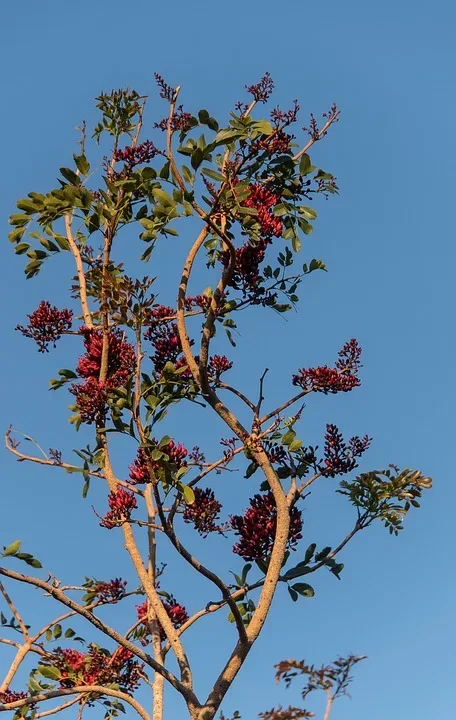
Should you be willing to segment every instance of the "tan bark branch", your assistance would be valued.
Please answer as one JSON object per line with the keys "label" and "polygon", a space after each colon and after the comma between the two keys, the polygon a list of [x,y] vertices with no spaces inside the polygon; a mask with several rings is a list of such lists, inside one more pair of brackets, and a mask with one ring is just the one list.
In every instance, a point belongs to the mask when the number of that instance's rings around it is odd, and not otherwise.
{"label": "tan bark branch", "polygon": [[75,694],[84,697],[91,693],[97,693],[103,695],[114,697],[123,701],[133,707],[143,720],[150,720],[149,716],[139,702],[126,693],[99,685],[94,684],[92,685],[82,685],[69,688],[62,688],[53,691],[41,693],[8,703],[0,703],[0,711],[15,709],[52,699]]}
{"label": "tan bark branch", "polygon": [[338,118],[340,114],[339,109],[333,116],[332,114],[323,127],[318,132],[316,136],[311,138],[307,143],[293,158],[295,162],[299,160],[310,148],[314,143],[323,138],[326,134],[329,128]]}
{"label": "tan bark branch", "polygon": [[47,717],[62,711],[74,705],[79,702],[81,698],[77,697],[73,699],[56,707],[51,709],[34,715],[34,720],[38,720],[40,718]]}
{"label": "tan bark branch", "polygon": [[65,215],[65,226],[67,239],[76,264],[78,280],[80,292],[80,298],[82,313],[86,327],[92,328],[93,324],[91,314],[89,310],[87,295],[87,287],[81,255],[77,244],[72,233],[72,218],[70,214]]}
{"label": "tan bark branch", "polygon": [[0,575],[37,587],[43,590],[48,594],[86,619],[99,630],[133,653],[137,657],[154,670],[162,674],[169,683],[187,700],[195,701],[193,693],[178,680],[175,675],[164,667],[159,665],[152,657],[105,623],[86,608],[80,605],[66,595],[58,588],[43,580],[29,576],[24,575],[15,571],[0,567]]}

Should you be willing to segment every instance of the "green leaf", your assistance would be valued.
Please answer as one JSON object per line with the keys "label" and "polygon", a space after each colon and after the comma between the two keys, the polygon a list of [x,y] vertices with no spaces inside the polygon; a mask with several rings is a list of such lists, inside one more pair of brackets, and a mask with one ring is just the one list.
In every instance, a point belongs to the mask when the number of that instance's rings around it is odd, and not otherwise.
{"label": "green leaf", "polygon": [[300,175],[304,176],[311,172],[310,168],[312,167],[310,158],[308,154],[304,153],[301,158],[300,161],[299,169]]}
{"label": "green leaf", "polygon": [[182,490],[185,502],[189,505],[193,504],[195,500],[195,494],[193,490],[190,486],[186,485],[182,485]]}
{"label": "green leaf", "polygon": [[60,679],[62,673],[56,667],[52,666],[48,666],[38,665],[37,671],[44,677],[49,679],[54,680]]}
{"label": "green leaf", "polygon": [[329,555],[331,551],[331,547],[330,546],[326,546],[320,551],[315,555],[315,562],[319,562],[325,558]]}
{"label": "green leaf", "polygon": [[302,596],[305,597],[310,597],[308,598],[314,597],[315,593],[314,589],[308,584],[306,583],[297,583],[292,586],[293,590],[298,593]]}
{"label": "green leaf", "polygon": [[68,369],[60,369],[58,372],[61,376],[67,379],[75,379],[78,377],[77,374],[72,371]]}
{"label": "green leaf", "polygon": [[23,254],[27,252],[29,250],[30,246],[28,243],[19,243],[15,248],[15,253],[18,254]]}
{"label": "green leaf", "polygon": [[309,272],[311,272],[315,270],[320,270],[327,271],[327,268],[325,264],[322,260],[313,259],[310,264],[309,268]]}
{"label": "green leaf", "polygon": [[198,118],[200,123],[203,124],[207,124],[210,119],[210,115],[208,111],[204,109],[201,109],[198,113]]}
{"label": "green leaf", "polygon": [[266,120],[258,120],[251,125],[252,129],[262,134],[267,135],[271,135],[274,129],[270,122]]}
{"label": "green leaf", "polygon": [[81,174],[87,176],[90,170],[90,165],[85,155],[79,155],[74,154],[73,156],[77,168]]}
{"label": "green leaf", "polygon": [[222,145],[226,145],[232,142],[245,136],[245,132],[237,130],[230,128],[226,128],[228,129],[223,129],[218,132],[214,140],[215,146]]}
{"label": "green leaf", "polygon": [[82,496],[84,500],[87,497],[90,486],[90,477],[87,477],[84,483],[82,491]]}
{"label": "green leaf", "polygon": [[74,637],[75,633],[75,631],[70,628],[68,628],[65,632],[64,636],[66,639]]}
{"label": "green leaf", "polygon": [[74,185],[78,185],[82,182],[81,181],[77,174],[72,170],[68,168],[62,167],[61,169],[60,167],[60,172],[65,179],[66,180],[71,184]]}
{"label": "green leaf", "polygon": [[58,639],[62,634],[62,628],[60,624],[56,624],[53,629],[53,633],[54,639]]}
{"label": "green leaf", "polygon": [[185,181],[190,184],[193,184],[195,177],[193,173],[191,171],[187,166],[183,165],[181,169],[182,175]]}
{"label": "green leaf", "polygon": [[19,200],[16,204],[18,208],[18,209],[23,210],[28,214],[32,214],[37,212],[38,210],[37,206],[35,204],[32,200],[26,198]]}
{"label": "green leaf", "polygon": [[8,546],[5,549],[2,554],[2,557],[13,556],[11,555],[16,555],[16,554],[20,548],[21,544],[21,540],[16,540]]}
{"label": "green leaf", "polygon": [[24,227],[16,227],[16,228],[8,233],[8,238],[9,242],[14,243],[16,243],[21,240],[25,232],[26,228]]}
{"label": "green leaf", "polygon": [[283,576],[283,580],[288,581],[293,579],[304,575],[309,573],[311,569],[307,566],[307,562],[304,561],[299,563],[293,568],[287,571]]}
{"label": "green leaf", "polygon": [[288,591],[293,602],[295,602],[297,601],[299,596],[298,594],[292,587],[288,586]]}
{"label": "green leaf", "polygon": [[313,208],[306,206],[300,206],[298,209],[299,213],[309,220],[313,220],[317,218],[317,213]]}
{"label": "green leaf", "polygon": [[283,444],[288,446],[292,443],[296,436],[296,434],[293,430],[289,430],[284,434],[282,438],[282,442]]}
{"label": "green leaf", "polygon": [[316,543],[312,543],[307,549],[304,558],[304,564],[308,564],[312,558],[316,549]]}
{"label": "green leaf", "polygon": [[201,171],[202,174],[209,177],[214,180],[215,180],[219,182],[223,182],[225,178],[223,174],[210,168],[203,168]]}
{"label": "green leaf", "polygon": [[204,159],[204,154],[202,149],[198,147],[192,152],[191,157],[191,164],[194,169],[197,170],[199,166],[200,166]]}
{"label": "green leaf", "polygon": [[259,466],[256,462],[251,462],[247,468],[246,470],[245,477],[247,479],[249,478],[255,473]]}

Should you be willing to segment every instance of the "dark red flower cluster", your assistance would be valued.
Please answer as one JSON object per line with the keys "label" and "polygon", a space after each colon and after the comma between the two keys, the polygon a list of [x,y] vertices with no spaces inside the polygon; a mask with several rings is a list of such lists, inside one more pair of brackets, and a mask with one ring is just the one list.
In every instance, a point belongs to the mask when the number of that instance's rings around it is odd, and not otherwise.
{"label": "dark red flower cluster", "polygon": [[[171,121],[171,130],[185,132],[191,128],[193,119],[191,113],[184,112],[182,104],[176,110]],[[161,121],[154,123],[154,127],[163,131],[168,129],[169,118],[163,118]]]}
{"label": "dark red flower cluster", "polygon": [[147,140],[136,146],[128,146],[122,150],[117,150],[114,154],[114,162],[123,162],[131,169],[139,165],[149,162],[158,154],[162,154],[160,150],[156,147],[152,141]]}
{"label": "dark red flower cluster", "polygon": [[253,144],[253,149],[258,152],[262,151],[266,151],[269,156],[288,153],[290,150],[290,143],[293,137],[280,130],[272,136]]}
{"label": "dark red flower cluster", "polygon": [[293,107],[286,111],[281,110],[278,106],[271,111],[270,116],[272,121],[277,127],[281,126],[282,128],[294,123],[297,119],[298,114],[300,107],[297,101],[298,100],[294,100]]}
{"label": "dark red flower cluster", "polygon": [[122,339],[122,333],[118,330],[113,330],[109,335],[108,366],[107,377],[105,381],[99,381],[103,344],[103,336],[102,331],[89,329],[85,327],[80,330],[84,337],[84,344],[87,352],[79,358],[77,369],[79,375],[87,379],[83,385],[71,385],[70,392],[75,396],[81,418],[84,423],[90,424],[94,422],[98,424],[104,421],[109,390],[124,385],[134,372],[136,363],[135,353],[133,347]]}
{"label": "dark red flower cluster", "polygon": [[287,458],[287,452],[283,446],[273,442],[269,441],[264,441],[263,446],[266,452],[271,463],[283,463]]}
{"label": "dark red flower cluster", "polygon": [[71,328],[73,312],[68,309],[58,310],[56,306],[52,307],[49,302],[43,300],[35,311],[28,315],[29,321],[27,326],[18,325],[15,329],[20,331],[24,336],[33,339],[38,345],[39,352],[48,352],[48,346],[51,342],[55,347],[62,334]]}
{"label": "dark red flower cluster", "polygon": [[2,693],[0,693],[0,702],[5,704],[14,702],[28,697],[27,693],[23,691],[19,691],[15,692],[8,688]]}
{"label": "dark red flower cluster", "polygon": [[245,86],[247,90],[253,97],[256,102],[266,103],[272,93],[274,87],[274,83],[271,77],[269,72],[266,72],[259,82],[250,86]]}
{"label": "dark red flower cluster", "polygon": [[88,654],[72,649],[56,648],[49,659],[54,666],[61,671],[60,687],[73,687],[80,684],[89,685],[105,685],[114,683],[118,684],[121,690],[125,692],[132,692],[139,686],[141,670],[144,666],[136,661],[132,652],[123,647],[119,647],[112,653],[95,645],[90,645]]}
{"label": "dark red flower cluster", "polygon": [[137,503],[135,494],[121,487],[120,487],[115,491],[110,493],[108,497],[108,504],[110,509],[106,515],[102,520],[100,525],[108,529],[112,529],[122,523],[129,520],[133,510],[137,508]]}
{"label": "dark red flower cluster", "polygon": [[258,211],[257,219],[261,227],[262,234],[267,237],[277,237],[281,236],[283,229],[283,225],[281,219],[272,215],[271,208],[279,203],[279,196],[264,185],[260,184],[252,184],[249,186],[250,194],[243,203],[247,207],[252,208]]}
{"label": "dark red flower cluster", "polygon": [[[115,329],[110,332],[108,344],[108,360],[107,381],[108,387],[119,387],[125,384],[135,371],[136,357],[132,345],[125,341],[121,330]],[[80,376],[86,378],[99,378],[101,368],[103,345],[103,334],[101,330],[93,330],[85,327],[80,330],[84,338],[85,354],[78,359],[77,371]]]}
{"label": "dark red flower cluster", "polygon": [[170,102],[174,101],[176,94],[176,90],[169,85],[165,82],[164,78],[157,73],[154,73],[155,80],[160,89],[160,97]]}
{"label": "dark red flower cluster", "polygon": [[189,460],[193,462],[196,465],[202,468],[206,460],[204,453],[200,451],[199,446],[195,446],[189,454],[188,456]]}
{"label": "dark red flower cluster", "polygon": [[335,364],[335,368],[331,368],[324,366],[299,370],[298,374],[293,375],[292,381],[293,385],[301,387],[304,391],[310,391],[321,392],[325,394],[350,391],[361,384],[357,374],[360,367],[360,357],[362,350],[354,338],[344,345],[342,349],[338,354],[338,359]]}
{"label": "dark red flower cluster", "polygon": [[346,443],[341,432],[335,424],[328,424],[326,427],[324,456],[324,463],[320,465],[319,470],[324,477],[334,477],[339,474],[344,474],[350,472],[358,466],[356,458],[361,456],[368,448],[372,439],[366,435],[362,438],[355,436]]}
{"label": "dark red flower cluster", "polygon": [[145,334],[145,339],[151,342],[155,351],[152,359],[156,370],[160,374],[167,362],[171,362],[175,364],[182,351],[176,323],[171,321],[159,321],[167,317],[175,317],[176,311],[172,308],[161,305],[153,307],[150,313],[150,318],[151,324]]}
{"label": "dark red flower cluster", "polygon": [[216,499],[213,491],[209,487],[204,490],[200,488],[194,488],[195,500],[191,505],[186,505],[183,515],[183,518],[186,523],[192,523],[197,532],[205,538],[209,533],[219,531],[221,527],[215,523],[219,516],[222,506],[220,502]]}
{"label": "dark red flower cluster", "polygon": [[[184,606],[180,604],[170,595],[167,600],[162,601],[165,609],[175,629],[179,628],[190,618]],[[143,620],[143,624],[147,631],[145,635],[141,638],[141,644],[146,645],[148,644],[149,629],[147,626],[147,615],[148,607],[147,601],[138,606],[136,606],[137,612],[138,620]],[[160,635],[162,641],[166,640],[166,636],[162,628],[160,628]]]}
{"label": "dark red flower cluster", "polygon": [[90,589],[91,593],[95,593],[97,601],[104,603],[113,603],[118,601],[124,597],[126,593],[125,587],[126,589],[127,582],[119,578],[115,578],[107,583],[100,583],[93,585]]}
{"label": "dark red flower cluster", "polygon": [[[264,260],[266,249],[270,241],[266,239],[263,239],[253,245],[247,243],[240,248],[236,248],[236,261],[229,284],[233,288],[241,290],[245,292],[258,290],[258,282],[260,278],[259,266]],[[230,260],[229,251],[223,253],[222,258],[222,262],[226,267]]]}
{"label": "dark red flower cluster", "polygon": [[200,308],[204,310],[208,309],[211,303],[211,298],[206,295],[198,295],[194,297],[186,297],[185,302],[185,310],[189,311],[193,310],[195,306]]}
{"label": "dark red flower cluster", "polygon": [[[155,471],[163,464],[164,460],[154,461],[146,448],[139,447],[136,458],[129,467],[129,477],[132,484],[138,484],[151,482],[149,466]],[[176,444],[172,439],[167,444],[159,448],[161,452],[165,453],[170,459],[166,462],[173,465],[177,469],[187,464],[187,459],[188,452],[181,442]],[[158,442],[154,439],[150,441],[158,450]]]}
{"label": "dark red flower cluster", "polygon": [[234,364],[225,357],[227,356],[215,355],[210,358],[208,365],[208,373],[210,377],[218,379],[220,378],[221,374],[231,369]]}
{"label": "dark red flower cluster", "polygon": [[101,383],[95,378],[90,378],[82,385],[71,385],[70,392],[75,396],[82,422],[89,424],[94,423],[99,424],[103,422],[106,414],[108,397],[106,383]]}
{"label": "dark red flower cluster", "polygon": [[[234,545],[233,552],[240,555],[244,560],[249,561],[265,560],[270,554],[272,550],[276,533],[277,511],[273,495],[271,491],[264,494],[256,494],[250,501],[250,507],[243,516],[231,516],[231,527],[241,539]],[[301,512],[295,505],[290,511],[290,526],[288,542],[288,548],[294,550],[298,541],[302,538],[302,517]]]}

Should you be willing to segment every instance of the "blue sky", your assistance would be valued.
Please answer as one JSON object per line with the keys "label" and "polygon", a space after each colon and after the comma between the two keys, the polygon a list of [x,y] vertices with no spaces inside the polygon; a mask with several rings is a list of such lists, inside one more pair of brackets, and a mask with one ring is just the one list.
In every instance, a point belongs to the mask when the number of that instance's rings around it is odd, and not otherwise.
{"label": "blue sky", "polygon": [[[366,532],[344,555],[345,568],[341,582],[327,575],[315,577],[316,598],[293,604],[279,591],[267,629],[225,702],[226,714],[237,708],[246,719],[277,703],[296,701],[297,693],[284,693],[273,684],[273,663],[289,656],[321,664],[349,651],[370,656],[356,672],[352,701],[343,700],[333,711],[337,720],[425,719],[447,714],[453,705],[453,668],[456,660],[454,606],[455,581],[451,569],[456,494],[453,475],[455,307],[453,216],[455,134],[454,51],[455,6],[448,0],[374,3],[328,0],[324,4],[289,2],[172,3],[101,1],[66,3],[44,0],[39,3],[2,3],[0,55],[4,103],[1,118],[3,189],[0,202],[5,237],[2,247],[2,427],[13,424],[47,446],[70,449],[84,444],[66,424],[68,396],[47,391],[48,379],[74,360],[74,345],[65,339],[55,355],[42,356],[12,329],[45,297],[61,305],[67,301],[68,268],[63,261],[30,282],[23,279],[22,264],[6,241],[7,218],[16,200],[31,190],[45,191],[54,186],[57,168],[67,164],[76,148],[75,125],[94,119],[92,98],[104,90],[127,85],[154,96],[153,71],[182,86],[182,100],[190,111],[205,106],[221,120],[248,85],[269,69],[277,85],[274,101],[285,106],[296,97],[301,100],[303,125],[309,112],[323,113],[334,100],[342,109],[341,121],[313,153],[314,162],[337,175],[341,196],[320,204],[315,233],[303,243],[303,259],[322,256],[330,273],[315,273],[305,286],[299,314],[284,322],[266,313],[256,325],[246,321],[236,357],[238,366],[255,357],[241,379],[239,370],[231,377],[250,389],[264,366],[270,367],[269,400],[288,396],[290,374],[298,367],[329,362],[348,337],[356,336],[365,349],[362,388],[346,397],[309,400],[302,426],[306,436],[317,442],[326,422],[337,422],[347,435],[367,432],[376,440],[362,465],[366,469],[393,463],[420,468],[435,478],[435,485],[397,540],[378,527]],[[74,565],[74,581],[84,574],[109,577],[127,569],[120,540],[99,529],[89,504],[103,507],[104,488],[94,488],[87,504],[80,499],[80,486],[73,478],[14,463],[5,453],[2,458],[1,544],[19,537],[55,573],[68,579],[69,567]],[[350,522],[350,512],[326,485],[312,497],[304,519],[307,542],[334,543]],[[209,685],[230,647],[230,627],[211,617],[188,640],[201,688]],[[185,413],[176,419],[176,431],[189,444],[215,442],[221,432],[201,416],[189,426]],[[169,585],[194,611],[203,596],[180,564],[169,575]],[[165,281],[174,282],[179,271],[173,263],[185,238],[161,250]],[[20,594],[20,601],[38,621],[45,613],[35,593]],[[236,492],[224,479],[220,489],[229,510],[235,508]],[[221,551],[216,541],[209,541],[202,551],[207,562],[214,564]],[[131,447],[121,448],[116,459],[124,472],[131,457]],[[131,257],[138,255],[138,245],[131,237]],[[169,715],[181,708],[169,700]]]}

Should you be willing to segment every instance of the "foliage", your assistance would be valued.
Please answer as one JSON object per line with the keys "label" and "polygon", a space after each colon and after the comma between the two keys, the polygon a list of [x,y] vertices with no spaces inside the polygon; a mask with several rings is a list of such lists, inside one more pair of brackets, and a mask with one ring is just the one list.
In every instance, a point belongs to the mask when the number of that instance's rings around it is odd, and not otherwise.
{"label": "foliage", "polygon": [[[56,254],[64,253],[76,268],[70,285],[75,307],[59,309],[45,299],[18,330],[45,352],[67,334],[76,347],[74,367],[60,369],[49,385],[52,390],[66,389],[72,398],[70,424],[91,432],[91,443],[75,451],[77,461],[67,461],[59,448],[31,456],[23,452],[19,434],[10,427],[6,435],[7,448],[21,461],[33,462],[81,477],[83,499],[88,495],[92,480],[106,484],[107,509],[97,520],[106,531],[121,534],[136,577],[132,591],[124,579],[90,579],[67,586],[51,575],[25,575],[17,559],[40,571],[41,564],[32,554],[22,552],[20,542],[6,540],[0,574],[9,584],[26,583],[60,606],[60,614],[40,629],[27,626],[3,583],[0,588],[10,619],[1,613],[2,628],[17,639],[1,638],[14,654],[0,686],[0,711],[12,711],[15,717],[40,717],[41,707],[51,704],[52,713],[77,704],[80,718],[86,708],[102,704],[106,718],[115,718],[128,705],[144,719],[150,716],[134,696],[140,683],[152,687],[154,720],[162,719],[164,684],[182,696],[192,720],[212,720],[264,625],[277,588],[286,587],[292,601],[316,595],[311,584],[295,580],[325,567],[338,579],[344,567],[338,555],[353,537],[378,519],[397,535],[407,514],[432,482],[420,472],[395,468],[352,475],[372,439],[364,435],[345,439],[338,426],[326,425],[323,452],[299,439],[296,428],[304,410],[298,403],[311,394],[347,393],[360,385],[360,346],[351,338],[339,352],[334,366],[297,368],[289,383],[297,390],[278,407],[263,411],[266,371],[259,369],[259,399],[255,401],[225,380],[234,362],[214,348],[223,332],[234,347],[233,334],[245,311],[285,313],[299,304],[299,289],[310,273],[327,268],[322,260],[313,258],[298,266],[302,237],[312,233],[318,199],[338,192],[334,176],[312,164],[309,151],[340,118],[336,105],[324,114],[321,127],[312,115],[308,129],[298,127],[298,104],[257,117],[259,106],[268,102],[274,85],[268,74],[249,88],[251,104],[238,103],[222,126],[205,108],[192,115],[177,104],[179,92],[156,75],[160,94],[168,106],[165,117],[154,122],[159,140],[142,139],[146,98],[129,89],[103,93],[96,99],[101,118],[93,130],[90,155],[85,127],[71,167],[61,167],[58,186],[46,192],[31,192],[17,203],[9,239],[18,255],[26,257],[25,278],[34,278]],[[223,608],[234,627],[235,645],[206,699],[198,697],[184,643],[186,630]],[[316,481],[329,482],[355,509],[354,523],[336,547],[300,546],[304,534],[301,503]],[[142,261],[150,262],[158,242],[178,242],[188,249],[174,305],[159,303],[161,274],[154,264],[153,275],[131,278],[115,257],[130,254],[120,242],[126,232],[137,237]],[[160,432],[160,421],[181,403],[189,403],[199,413],[217,416],[228,430],[220,457],[209,447],[188,449],[182,441]],[[177,600],[166,589],[166,569],[160,562],[158,541],[164,540],[217,591],[217,598],[190,613],[185,606],[185,587]],[[229,471],[234,458],[243,459],[250,496],[248,509],[227,518],[210,480]],[[214,533],[231,542],[236,573],[224,567],[206,568],[181,539],[184,524],[195,529],[195,545]],[[293,669],[308,674],[310,687],[343,693],[353,658],[320,671],[298,664]],[[103,606],[133,601],[140,601],[131,611],[132,625],[126,633],[111,627],[97,612]],[[119,477],[111,462],[111,449],[120,435],[129,438],[133,448],[128,478]],[[76,617],[99,634],[102,644],[84,640],[66,623]],[[15,691],[17,673],[29,661],[28,688]],[[208,285],[189,295],[196,268],[207,277]],[[275,711],[275,718],[307,717],[298,709]],[[233,395],[244,406],[240,417],[228,405]],[[291,666],[280,665],[279,676],[289,680]],[[169,653],[178,661],[174,672],[165,664]],[[148,540],[148,557],[141,555],[143,534]],[[200,231],[188,241],[198,222]]]}

